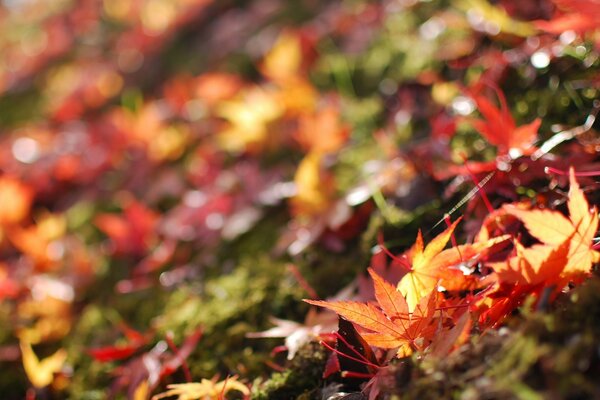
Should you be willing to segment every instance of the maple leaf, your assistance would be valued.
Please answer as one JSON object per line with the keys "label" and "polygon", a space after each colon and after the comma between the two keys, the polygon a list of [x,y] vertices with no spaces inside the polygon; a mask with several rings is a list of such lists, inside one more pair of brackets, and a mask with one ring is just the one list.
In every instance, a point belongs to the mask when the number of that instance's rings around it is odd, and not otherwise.
{"label": "maple leaf", "polygon": [[509,154],[509,152],[523,154],[533,150],[533,144],[537,136],[537,132],[541,123],[541,119],[537,118],[531,123],[517,127],[508,107],[504,95],[500,89],[493,87],[496,93],[500,102],[500,109],[496,106],[488,99],[482,95],[471,91],[469,94],[476,103],[478,109],[484,118],[483,120],[471,120],[473,125],[490,144],[497,146],[499,155]]}
{"label": "maple leaf", "polygon": [[213,72],[200,75],[196,80],[195,87],[195,95],[202,100],[209,106],[215,105],[222,101],[231,99],[242,88],[243,83],[238,76],[231,74]]}
{"label": "maple leaf", "polygon": [[335,183],[332,174],[323,167],[323,162],[324,154],[316,152],[311,152],[304,157],[297,169],[294,178],[294,182],[296,186],[296,195],[290,200],[292,210],[295,215],[310,216],[318,215],[324,212],[330,207],[335,188]]}
{"label": "maple leaf", "polygon": [[375,291],[375,295],[378,305],[349,301],[336,301],[332,302],[312,300],[303,300],[310,304],[330,309],[346,319],[370,331],[360,334],[370,345],[387,349],[398,348],[397,356],[406,356],[411,354],[413,350],[422,348],[424,342],[436,331],[436,326],[431,323],[434,317],[437,292],[432,292],[423,297],[413,312],[409,312],[409,307],[405,298],[394,286],[386,281],[369,268],[369,272],[373,280]]}
{"label": "maple leaf", "polygon": [[442,335],[437,335],[430,348],[430,356],[440,358],[447,356],[451,351],[453,347],[461,346],[469,337],[469,333],[471,328],[471,322],[470,313],[464,312],[461,317],[459,317],[454,326]]}
{"label": "maple leaf", "polygon": [[6,264],[0,261],[0,302],[6,298],[16,298],[19,294],[22,289],[22,283],[18,281],[18,280],[11,276],[10,271],[10,267]]}
{"label": "maple leaf", "polygon": [[[187,377],[189,373],[186,360],[196,347],[202,335],[202,329],[196,329],[191,335],[186,338],[180,348],[177,348],[168,335],[166,339],[168,346],[172,352],[167,352],[163,342],[159,342],[150,350],[129,360],[124,364],[115,369],[113,372],[117,377],[112,385],[113,394],[127,387],[128,398],[141,399],[147,399],[147,394],[151,392],[164,378],[171,375],[182,366]],[[142,339],[142,335],[139,333],[123,326],[126,334],[131,342]]]}
{"label": "maple leaf", "polygon": [[567,204],[569,212],[569,219],[558,211],[548,210],[523,210],[513,206],[507,205],[505,210],[521,220],[530,234],[546,245],[557,247],[568,241],[569,245],[566,264],[563,270],[563,277],[573,277],[590,272],[592,264],[600,259],[600,253],[593,249],[593,239],[598,227],[598,214],[595,206],[591,209],[576,179],[573,167],[569,171],[570,179],[570,186]]}
{"label": "maple leaf", "polygon": [[302,115],[299,120],[299,128],[295,136],[301,146],[311,152],[324,153],[331,153],[337,151],[344,145],[348,138],[349,134],[349,127],[340,121],[339,112],[338,108],[330,105],[315,113]]}
{"label": "maple leaf", "polygon": [[225,394],[232,390],[240,392],[245,396],[249,396],[250,392],[247,386],[237,380],[237,377],[233,376],[219,382],[206,379],[202,379],[200,383],[196,382],[179,384],[171,384],[166,387],[170,390],[154,396],[153,395],[152,400],[156,400],[177,395],[179,400],[213,400],[222,399]]}
{"label": "maple leaf", "polygon": [[568,261],[568,255],[570,244],[570,240],[565,240],[565,242],[558,246],[554,246],[537,244],[531,247],[526,248],[519,242],[515,240],[515,245],[516,255],[503,262],[492,263],[488,264],[496,273],[501,282],[535,285],[543,283],[550,285],[557,281]]}
{"label": "maple leaf", "polygon": [[0,209],[0,227],[18,223],[25,219],[29,214],[34,196],[34,192],[32,188],[19,180],[5,175],[0,178],[0,203],[2,206]]}
{"label": "maple leaf", "polygon": [[67,353],[65,349],[60,349],[50,356],[40,360],[34,352],[29,341],[25,340],[21,340],[20,345],[24,370],[31,383],[38,388],[42,388],[51,384],[54,380],[54,374],[61,370],[67,358]]}
{"label": "maple leaf", "polygon": [[273,91],[267,91],[259,87],[255,87],[244,92],[238,98],[221,103],[217,110],[217,114],[229,122],[229,127],[219,133],[218,140],[221,147],[227,151],[236,152],[248,151],[253,152],[259,151],[268,146],[270,139],[275,139],[269,132],[268,126],[280,117],[284,111],[281,105],[275,98]]}
{"label": "maple leaf", "polygon": [[126,324],[122,323],[120,328],[124,333],[128,340],[127,344],[112,346],[106,346],[92,349],[88,349],[88,353],[96,360],[102,362],[108,362],[127,358],[135,353],[140,348],[148,342],[148,335],[142,334],[127,326]]}
{"label": "maple leaf", "polygon": [[44,270],[57,263],[60,259],[60,252],[53,252],[51,246],[58,243],[61,238],[65,235],[67,226],[66,218],[60,214],[51,214],[47,213],[41,215],[36,223],[26,227],[15,226],[7,230],[7,236],[13,245],[24,254],[30,257],[34,262],[38,269]]}
{"label": "maple leaf", "polygon": [[504,284],[497,282],[477,294],[473,299],[471,308],[479,313],[478,319],[479,327],[483,329],[500,325],[507,316],[516,308],[521,305],[526,295],[531,294],[531,288],[529,285],[509,284]]}
{"label": "maple leaf", "polygon": [[554,34],[559,34],[570,30],[579,33],[583,33],[598,29],[598,21],[600,18],[600,3],[594,0],[551,0],[556,4],[560,11],[555,14],[551,20],[540,20],[534,21],[534,25],[539,29]]}
{"label": "maple leaf", "polygon": [[337,339],[334,351],[331,355],[327,373],[324,377],[336,372],[340,372],[345,383],[349,385],[360,384],[362,380],[376,372],[381,366],[379,361],[375,353],[353,324],[343,318],[338,316],[338,331],[332,335]]}
{"label": "maple leaf", "polygon": [[98,215],[94,220],[95,225],[108,236],[109,236],[115,248],[115,253],[120,254],[143,255],[152,244],[155,237],[155,228],[158,222],[159,216],[152,210],[148,208],[143,204],[137,201],[132,201],[124,207],[123,216],[108,213]]}
{"label": "maple leaf", "polygon": [[286,31],[281,34],[272,48],[264,59],[261,68],[263,74],[275,82],[284,82],[295,79],[299,75],[302,64],[302,48],[299,35]]}
{"label": "maple leaf", "polygon": [[25,300],[18,304],[17,311],[20,319],[24,321],[32,321],[24,326],[17,328],[17,335],[20,340],[34,345],[44,342],[63,338],[71,331],[72,319],[72,302],[74,293],[73,286],[63,280],[52,278],[47,274],[37,274],[29,280],[31,294],[36,292],[36,296]]}
{"label": "maple leaf", "polygon": [[508,239],[507,235],[480,242],[458,246],[443,251],[460,220],[460,218],[443,232],[432,240],[428,245],[424,246],[422,235],[419,231],[415,244],[409,251],[407,255],[411,268],[403,277],[398,284],[398,289],[406,298],[411,313],[424,295],[441,286],[448,290],[462,290],[468,279],[458,266],[465,261],[473,261],[481,256],[486,250],[499,243]]}

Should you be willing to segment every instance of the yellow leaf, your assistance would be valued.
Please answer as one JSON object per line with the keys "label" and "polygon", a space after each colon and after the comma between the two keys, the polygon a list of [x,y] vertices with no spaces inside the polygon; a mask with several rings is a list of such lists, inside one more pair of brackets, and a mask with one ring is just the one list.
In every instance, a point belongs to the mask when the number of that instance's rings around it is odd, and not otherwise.
{"label": "yellow leaf", "polygon": [[298,75],[302,61],[302,55],[301,44],[299,38],[290,32],[285,32],[280,35],[275,44],[263,61],[262,71],[264,75],[277,82],[285,82],[295,78]]}
{"label": "yellow leaf", "polygon": [[411,264],[411,269],[401,280],[398,284],[398,289],[406,298],[411,313],[423,297],[442,286],[448,290],[465,290],[470,278],[464,275],[457,265],[477,259],[490,248],[508,239],[508,234],[485,241],[462,245],[444,250],[460,218],[424,247],[422,236],[419,232],[416,242],[408,254],[408,259]]}
{"label": "yellow leaf", "polygon": [[148,381],[144,380],[137,387],[134,392],[133,399],[134,400],[146,400],[148,397],[149,392]]}
{"label": "yellow leaf", "polygon": [[320,213],[324,211],[329,207],[334,188],[333,179],[322,167],[323,154],[315,152],[311,152],[300,162],[294,178],[294,182],[296,186],[296,195],[291,199],[292,209],[296,215],[312,216]]}
{"label": "yellow leaf", "polygon": [[40,361],[39,359],[33,350],[30,343],[24,340],[20,340],[20,345],[22,356],[22,360],[24,369],[28,378],[33,385],[38,388],[42,388],[51,384],[54,379],[54,374],[61,370],[67,358],[67,351],[61,348],[52,355]]}
{"label": "yellow leaf", "polygon": [[241,393],[246,396],[250,394],[248,387],[241,382],[237,381],[237,377],[231,377],[219,382],[215,382],[207,379],[203,379],[199,382],[179,384],[172,384],[167,386],[168,390],[152,397],[152,400],[157,400],[168,397],[178,396],[178,400],[218,400],[224,395],[233,390]]}
{"label": "yellow leaf", "polygon": [[492,5],[486,0],[456,0],[455,5],[459,8],[466,11],[470,14],[486,22],[486,26],[490,26],[501,32],[523,37],[528,37],[534,35],[537,31],[533,25],[529,23],[515,20],[501,7]]}
{"label": "yellow leaf", "polygon": [[293,116],[303,115],[312,112],[314,109],[318,99],[318,93],[314,87],[305,79],[301,78],[295,78],[280,84],[280,90],[276,94],[277,100],[285,110],[286,115]]}
{"label": "yellow leaf", "polygon": [[409,311],[413,311],[421,298],[426,294],[431,292],[438,285],[439,277],[427,271],[428,264],[433,260],[433,258],[443,250],[450,238],[457,224],[461,220],[457,220],[443,232],[435,238],[425,247],[423,241],[421,232],[419,231],[416,241],[409,256],[411,262],[412,268],[401,280],[398,285],[398,289],[406,298],[409,307]]}
{"label": "yellow leaf", "polygon": [[268,138],[268,124],[276,120],[283,112],[281,105],[277,102],[273,94],[258,88],[247,91],[242,98],[235,100],[223,102],[218,109],[218,114],[229,122],[229,127],[219,134],[219,142],[225,150],[237,152],[244,151],[256,147],[263,147]]}
{"label": "yellow leaf", "polygon": [[564,277],[571,275],[585,274],[589,273],[593,263],[599,256],[598,251],[593,249],[593,239],[598,227],[598,213],[595,207],[590,210],[590,206],[576,180],[573,169],[570,169],[570,186],[568,202],[569,219],[557,211],[549,210],[525,210],[512,206],[506,206],[507,212],[520,219],[529,233],[545,244],[556,247],[568,240],[570,244],[567,263],[563,272]]}

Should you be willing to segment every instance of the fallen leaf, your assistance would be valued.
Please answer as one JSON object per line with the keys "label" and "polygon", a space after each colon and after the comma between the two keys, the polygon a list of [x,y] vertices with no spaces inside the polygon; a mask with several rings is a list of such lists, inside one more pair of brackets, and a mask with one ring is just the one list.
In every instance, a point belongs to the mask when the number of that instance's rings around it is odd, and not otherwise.
{"label": "fallen leaf", "polygon": [[508,239],[507,235],[494,238],[486,241],[463,245],[444,250],[460,218],[434,239],[424,248],[422,234],[419,232],[415,243],[406,255],[410,265],[410,269],[403,277],[398,284],[398,289],[406,298],[411,313],[422,297],[434,290],[438,290],[440,286],[447,290],[468,290],[467,283],[469,279],[460,269],[461,264],[467,262],[473,262],[479,258],[490,248]]}
{"label": "fallen leaf", "polygon": [[565,242],[557,246],[543,245],[539,244],[526,248],[516,240],[515,243],[516,254],[505,261],[487,264],[496,272],[500,281],[509,283],[513,283],[535,285],[544,283],[546,286],[555,284],[561,275],[568,262],[568,255],[570,244],[570,240],[565,240]]}
{"label": "fallen leaf", "polygon": [[527,154],[534,150],[533,145],[537,137],[537,132],[540,126],[541,122],[539,118],[528,124],[517,127],[508,107],[504,95],[500,89],[493,87],[496,93],[500,102],[500,108],[494,105],[491,101],[481,94],[471,91],[469,94],[476,103],[478,109],[484,118],[483,120],[471,120],[473,125],[490,144],[497,146],[499,155],[506,154]]}
{"label": "fallen leaf", "polygon": [[566,217],[558,211],[550,210],[525,210],[509,205],[505,206],[507,211],[522,221],[529,233],[546,245],[557,247],[569,240],[570,243],[567,257],[568,261],[563,270],[563,276],[575,276],[589,273],[593,263],[599,261],[600,253],[593,249],[593,239],[598,227],[598,214],[595,206],[591,209],[575,177],[574,170],[570,168],[570,188],[567,202],[570,218]]}
{"label": "fallen leaf", "polygon": [[423,344],[435,331],[436,327],[431,323],[434,317],[437,292],[433,292],[422,298],[420,303],[415,306],[414,312],[409,312],[409,307],[405,298],[395,287],[378,276],[373,270],[368,269],[374,282],[377,305],[350,301],[337,301],[333,302],[310,300],[303,300],[310,304],[330,309],[350,321],[373,332],[360,333],[362,337],[371,345],[388,349],[398,348],[397,356],[405,356],[411,354],[413,350],[422,348]]}
{"label": "fallen leaf", "polygon": [[67,353],[65,349],[60,349],[50,356],[40,360],[34,352],[29,342],[25,340],[21,340],[20,345],[22,356],[23,367],[29,380],[35,387],[40,388],[46,387],[52,383],[54,379],[54,374],[59,372],[63,367],[67,358]]}
{"label": "fallen leaf", "polygon": [[339,111],[335,106],[328,106],[314,113],[306,114],[302,115],[299,120],[299,128],[296,134],[296,139],[304,149],[311,152],[324,153],[331,153],[340,149],[345,143],[349,136],[349,127],[341,122]]}
{"label": "fallen leaf", "polygon": [[200,383],[196,382],[179,384],[171,384],[166,387],[170,390],[154,396],[153,395],[152,400],[157,400],[168,397],[177,396],[178,400],[217,400],[222,399],[225,394],[231,391],[237,391],[241,393],[245,396],[249,396],[250,392],[247,386],[237,380],[237,377],[233,376],[219,382],[215,382],[207,379],[202,379]]}

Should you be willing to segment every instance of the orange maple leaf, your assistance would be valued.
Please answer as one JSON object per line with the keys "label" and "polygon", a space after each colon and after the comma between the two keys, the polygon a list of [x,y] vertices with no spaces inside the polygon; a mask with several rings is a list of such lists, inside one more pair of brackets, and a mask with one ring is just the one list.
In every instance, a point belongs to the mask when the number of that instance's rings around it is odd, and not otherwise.
{"label": "orange maple leaf", "polygon": [[414,350],[423,349],[426,342],[430,341],[437,328],[433,323],[438,292],[432,292],[422,298],[420,302],[416,307],[414,312],[410,312],[405,298],[393,285],[387,282],[373,271],[368,269],[374,283],[375,295],[378,306],[370,303],[364,303],[349,301],[336,301],[332,302],[311,300],[303,300],[310,304],[330,309],[346,319],[369,331],[360,334],[370,345],[387,349],[398,348],[397,356],[407,356]]}
{"label": "orange maple leaf", "polygon": [[346,142],[349,136],[350,127],[342,122],[339,114],[339,109],[331,104],[314,113],[304,114],[299,119],[299,128],[295,135],[296,139],[304,149],[310,152],[325,153],[332,153],[338,151]]}
{"label": "orange maple leaf", "polygon": [[293,214],[297,216],[316,216],[324,213],[329,209],[333,202],[335,193],[334,192],[336,187],[334,177],[324,166],[324,153],[310,152],[302,160],[298,166],[294,177],[294,181],[296,188],[296,194],[290,199],[291,207]]}
{"label": "orange maple leaf", "polygon": [[568,256],[570,244],[570,240],[566,240],[562,245],[554,246],[537,244],[531,247],[526,248],[519,242],[515,240],[515,256],[511,257],[506,261],[488,264],[496,273],[501,282],[535,285],[543,283],[546,285],[551,285],[557,282],[564,268],[568,261]]}
{"label": "orange maple leaf", "polygon": [[2,206],[0,209],[0,228],[20,223],[29,215],[34,196],[34,190],[18,179],[5,175],[0,177],[0,203]]}
{"label": "orange maple leaf", "polygon": [[412,269],[398,282],[398,289],[406,298],[410,311],[414,310],[422,297],[441,286],[448,290],[458,290],[465,289],[470,279],[460,269],[460,264],[467,261],[472,261],[478,258],[489,248],[509,238],[507,235],[480,242],[458,246],[443,251],[460,220],[460,218],[437,237],[435,237],[425,248],[420,230],[413,248],[406,254]]}
{"label": "orange maple leaf", "polygon": [[59,245],[58,250],[54,250],[52,246],[56,243],[65,235],[67,227],[67,222],[64,216],[59,214],[54,215],[48,213],[40,215],[37,222],[27,227],[15,226],[7,230],[7,236],[13,245],[20,251],[27,256],[34,262],[36,269],[41,270],[47,270],[58,266],[62,252]]}
{"label": "orange maple leaf", "polygon": [[521,220],[524,224],[529,233],[546,245],[556,248],[568,241],[569,245],[566,263],[562,272],[562,277],[575,277],[589,273],[593,263],[600,261],[600,253],[593,249],[593,239],[598,227],[598,214],[595,206],[591,209],[575,177],[574,170],[570,168],[570,187],[567,204],[570,218],[566,217],[558,211],[548,210],[524,210],[506,205],[507,211]]}

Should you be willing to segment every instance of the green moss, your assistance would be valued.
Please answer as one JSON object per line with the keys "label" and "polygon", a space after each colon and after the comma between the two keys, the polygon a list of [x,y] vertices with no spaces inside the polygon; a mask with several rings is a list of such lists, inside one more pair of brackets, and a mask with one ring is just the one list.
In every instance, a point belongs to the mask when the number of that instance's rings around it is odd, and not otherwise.
{"label": "green moss", "polygon": [[107,315],[114,315],[114,312],[91,304],[83,310],[80,318],[73,331],[71,338],[68,343],[68,362],[73,368],[73,375],[71,383],[68,388],[70,399],[96,399],[105,397],[112,378],[110,374],[114,367],[114,363],[102,363],[94,361],[85,350],[89,348],[106,344],[106,342],[99,343],[100,340],[105,340],[114,333],[113,321],[107,319]]}
{"label": "green moss", "polygon": [[208,279],[199,291],[197,287],[187,286],[178,288],[170,297],[166,303],[160,317],[155,318],[153,326],[161,336],[168,331],[174,331],[177,339],[182,341],[183,335],[201,326],[204,334],[196,352],[191,356],[189,362],[193,376],[200,378],[210,377],[217,373],[224,375],[236,373],[246,376],[259,376],[264,374],[267,368],[264,362],[268,359],[271,349],[282,341],[249,339],[244,336],[248,333],[264,330],[271,327],[268,320],[269,316],[276,316],[299,320],[303,318],[307,306],[299,301],[305,294],[285,267],[284,262],[274,260],[268,256],[264,255],[246,257],[227,275],[219,275]]}
{"label": "green moss", "polygon": [[321,345],[315,342],[310,342],[301,348],[291,362],[289,367],[286,371],[279,373],[274,373],[270,379],[263,383],[255,385],[251,398],[255,400],[280,399],[312,399],[317,398],[322,375],[327,359],[327,353]]}

